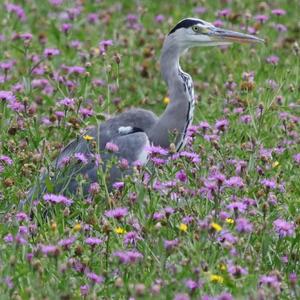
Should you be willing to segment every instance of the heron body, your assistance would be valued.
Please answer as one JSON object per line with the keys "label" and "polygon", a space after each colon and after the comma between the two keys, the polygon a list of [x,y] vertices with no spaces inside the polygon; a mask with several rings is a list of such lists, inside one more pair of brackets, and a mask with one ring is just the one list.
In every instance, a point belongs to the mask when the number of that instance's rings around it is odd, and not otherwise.
{"label": "heron body", "polygon": [[[132,109],[115,116],[86,132],[96,141],[96,149],[91,147],[91,143],[80,137],[73,141],[64,148],[54,163],[55,175],[51,180],[56,193],[75,193],[78,188],[77,175],[81,174],[86,178],[87,182],[84,187],[84,195],[88,194],[88,184],[99,181],[97,173],[99,167],[95,161],[95,154],[100,153],[104,166],[113,156],[126,159],[129,165],[128,171],[123,172],[116,166],[111,167],[108,185],[119,180],[125,174],[130,174],[133,163],[139,160],[141,164],[147,164],[147,149],[149,145],[153,145],[168,148],[170,143],[174,143],[178,152],[185,146],[187,131],[193,120],[195,101],[193,83],[191,76],[182,70],[179,63],[180,56],[189,48],[199,46],[212,46],[229,44],[233,42],[255,43],[263,41],[254,36],[217,28],[210,23],[195,18],[188,18],[179,22],[166,37],[161,51],[160,66],[163,79],[167,84],[170,102],[161,116],[157,117],[153,112],[142,109]],[[76,153],[83,153],[89,161],[83,166],[77,165],[73,166],[71,171],[64,174],[63,162]],[[108,142],[116,145],[119,150],[112,154],[104,150]],[[63,176],[68,178],[67,183],[58,183]],[[45,185],[42,181],[39,191],[46,192]],[[31,191],[31,195],[36,194],[36,189]]]}

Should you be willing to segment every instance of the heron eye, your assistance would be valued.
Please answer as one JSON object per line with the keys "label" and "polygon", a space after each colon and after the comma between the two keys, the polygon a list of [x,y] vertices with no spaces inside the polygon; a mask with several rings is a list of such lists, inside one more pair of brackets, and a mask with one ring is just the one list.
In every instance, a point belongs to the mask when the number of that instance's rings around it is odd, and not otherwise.
{"label": "heron eye", "polygon": [[200,27],[196,25],[193,25],[192,28],[193,31],[197,33],[200,31]]}

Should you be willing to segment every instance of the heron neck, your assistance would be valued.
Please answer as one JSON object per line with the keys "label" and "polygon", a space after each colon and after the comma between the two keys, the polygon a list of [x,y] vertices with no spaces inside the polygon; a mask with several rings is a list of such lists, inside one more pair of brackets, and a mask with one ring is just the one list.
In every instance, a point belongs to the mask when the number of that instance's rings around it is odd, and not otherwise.
{"label": "heron neck", "polygon": [[183,72],[179,64],[179,60],[181,53],[180,49],[173,45],[168,44],[164,44],[160,61],[160,65],[162,76],[168,87],[168,94],[170,101],[164,113],[160,117],[158,121],[149,134],[150,141],[156,145],[167,148],[171,142],[175,142],[177,150],[179,150],[184,146],[187,132],[187,128],[191,123],[193,118],[194,98],[193,86],[191,77],[187,74]]}

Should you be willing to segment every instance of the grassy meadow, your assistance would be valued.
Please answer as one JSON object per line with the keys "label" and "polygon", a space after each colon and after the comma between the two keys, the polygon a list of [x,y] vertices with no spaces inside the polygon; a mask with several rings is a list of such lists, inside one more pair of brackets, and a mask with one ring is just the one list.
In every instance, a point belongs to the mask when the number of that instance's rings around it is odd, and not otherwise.
{"label": "grassy meadow", "polygon": [[[0,5],[0,194],[0,299],[173,299],[177,300],[300,299],[300,27],[299,18],[300,4],[298,0],[253,1],[247,0],[110,1],[104,0],[18,0],[1,0]],[[103,175],[99,174],[99,183],[91,186],[89,198],[83,197],[79,190],[76,195],[54,195],[51,183],[47,183],[48,193],[35,199],[32,204],[19,205],[44,170],[51,172],[51,164],[61,151],[72,139],[85,134],[87,128],[131,107],[143,107],[161,115],[170,100],[159,70],[159,55],[165,36],[182,18],[195,17],[225,28],[256,35],[266,40],[264,44],[191,49],[181,58],[181,68],[193,77],[196,97],[195,115],[186,147],[179,153],[171,153],[168,157],[151,153],[151,164],[134,167],[134,173],[115,185],[112,192],[108,192]],[[77,156],[77,163],[85,164],[85,158]],[[114,161],[126,169],[126,161]]]}

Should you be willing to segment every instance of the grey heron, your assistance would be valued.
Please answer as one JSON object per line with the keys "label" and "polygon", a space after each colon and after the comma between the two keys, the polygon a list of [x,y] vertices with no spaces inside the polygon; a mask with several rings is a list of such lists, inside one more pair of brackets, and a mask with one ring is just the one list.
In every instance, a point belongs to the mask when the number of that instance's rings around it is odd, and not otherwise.
{"label": "grey heron", "polygon": [[[169,33],[165,39],[161,53],[160,62],[160,67],[163,79],[167,85],[170,102],[160,117],[156,116],[153,112],[139,108],[129,110],[111,118],[88,131],[87,135],[92,137],[96,143],[96,147],[91,147],[91,143],[82,137],[78,137],[63,149],[54,164],[55,174],[51,180],[55,193],[69,193],[74,194],[78,188],[77,174],[81,174],[87,181],[83,189],[87,196],[89,184],[99,181],[97,171],[99,167],[95,161],[95,154],[100,153],[104,165],[113,155],[127,160],[130,168],[137,159],[144,165],[147,161],[147,146],[152,145],[168,148],[174,142],[177,152],[185,146],[188,126],[192,123],[193,119],[195,102],[192,77],[182,70],[179,63],[180,56],[188,49],[192,47],[227,45],[234,42],[245,43],[259,43],[264,41],[255,36],[219,28],[208,22],[193,18],[187,18],[180,21]],[[85,154],[88,160],[84,166],[73,166],[70,171],[64,172],[64,162],[75,153]],[[109,185],[120,179],[122,173],[117,166],[112,166],[109,176]],[[114,154],[104,151],[108,142],[117,146]],[[44,174],[39,191],[43,192],[47,191]],[[172,132],[177,132],[176,136],[170,137]],[[32,189],[31,194],[36,193],[36,189]],[[64,177],[63,184],[59,181]]]}

